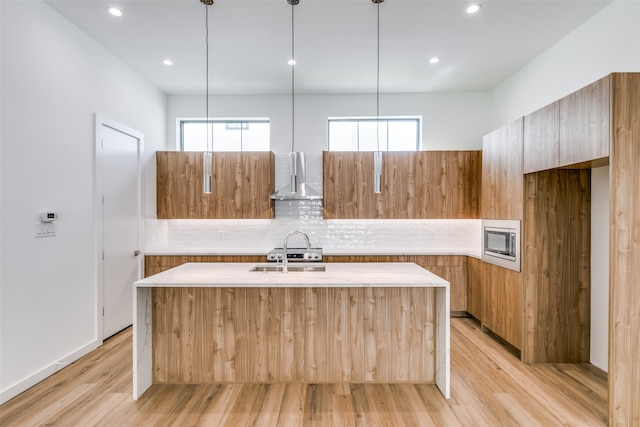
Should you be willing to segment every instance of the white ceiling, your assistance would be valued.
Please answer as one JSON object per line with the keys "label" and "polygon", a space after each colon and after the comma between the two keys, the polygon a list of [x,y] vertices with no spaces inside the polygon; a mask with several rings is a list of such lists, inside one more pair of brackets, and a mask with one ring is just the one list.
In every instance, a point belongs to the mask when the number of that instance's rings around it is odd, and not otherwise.
{"label": "white ceiling", "polygon": [[[388,0],[380,4],[380,92],[489,91],[553,44],[608,5],[611,1],[492,0],[484,1],[480,12],[473,16],[465,14],[468,1]],[[205,90],[205,8],[199,0],[45,0],[49,5],[167,94],[203,94]],[[284,0],[216,0],[210,8],[210,92],[232,94],[261,93],[291,93],[291,71],[287,61],[291,55],[291,6]],[[376,92],[376,5],[370,0],[301,0],[294,8],[296,68],[295,73],[295,93],[323,93]],[[109,15],[105,8],[112,5],[122,8],[123,16],[119,18]],[[440,56],[441,62],[434,66],[427,61],[433,56]],[[170,57],[175,64],[169,68],[160,62]]]}

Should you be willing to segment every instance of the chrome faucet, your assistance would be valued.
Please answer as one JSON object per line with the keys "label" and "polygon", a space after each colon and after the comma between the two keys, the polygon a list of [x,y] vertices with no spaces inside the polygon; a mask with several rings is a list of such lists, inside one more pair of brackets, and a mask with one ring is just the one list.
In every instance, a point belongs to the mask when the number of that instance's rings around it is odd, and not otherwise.
{"label": "chrome faucet", "polygon": [[299,235],[303,237],[306,243],[307,250],[311,249],[310,248],[310,242],[309,238],[307,234],[299,230],[295,230],[288,233],[284,240],[283,245],[283,264],[282,273],[288,273],[287,265],[288,259],[287,252],[288,242],[291,237],[295,235]]}

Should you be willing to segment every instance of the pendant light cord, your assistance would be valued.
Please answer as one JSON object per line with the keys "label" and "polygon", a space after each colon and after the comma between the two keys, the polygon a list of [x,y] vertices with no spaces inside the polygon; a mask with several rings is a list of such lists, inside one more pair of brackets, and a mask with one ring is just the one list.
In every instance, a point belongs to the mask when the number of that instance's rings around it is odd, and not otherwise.
{"label": "pendant light cord", "polygon": [[380,73],[380,8],[379,10],[381,1],[376,3],[377,9],[377,61],[376,84],[376,113],[377,147],[377,151],[380,151],[379,136],[379,109]]}
{"label": "pendant light cord", "polygon": [[207,152],[209,152],[210,140],[210,136],[211,128],[210,130],[209,111],[209,5],[205,3],[205,18],[206,40],[206,98],[206,115],[207,137]]}
{"label": "pendant light cord", "polygon": [[291,97],[292,111],[291,115],[292,119],[292,123],[291,130],[292,128],[291,143],[291,152],[294,152],[295,130],[295,64],[295,48],[294,25],[294,11],[296,2],[292,1],[291,4],[291,54],[292,66],[291,73]]}

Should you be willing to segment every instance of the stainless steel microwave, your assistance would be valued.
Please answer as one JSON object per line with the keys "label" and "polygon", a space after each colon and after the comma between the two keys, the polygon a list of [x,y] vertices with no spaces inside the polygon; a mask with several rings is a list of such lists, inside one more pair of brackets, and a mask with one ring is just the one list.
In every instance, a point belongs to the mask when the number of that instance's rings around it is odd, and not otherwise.
{"label": "stainless steel microwave", "polygon": [[520,254],[520,220],[507,220],[483,219],[482,224],[482,239],[481,258],[483,261],[516,271],[521,271]]}

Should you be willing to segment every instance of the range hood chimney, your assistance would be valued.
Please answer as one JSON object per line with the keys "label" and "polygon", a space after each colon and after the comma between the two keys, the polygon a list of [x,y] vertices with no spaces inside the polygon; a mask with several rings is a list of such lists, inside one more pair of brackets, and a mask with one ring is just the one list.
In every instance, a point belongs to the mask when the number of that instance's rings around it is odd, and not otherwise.
{"label": "range hood chimney", "polygon": [[290,166],[290,170],[295,171],[295,172],[291,174],[290,179],[292,182],[271,195],[270,198],[274,200],[317,200],[322,199],[322,194],[310,186],[306,182],[306,160],[303,152],[289,152]]}

